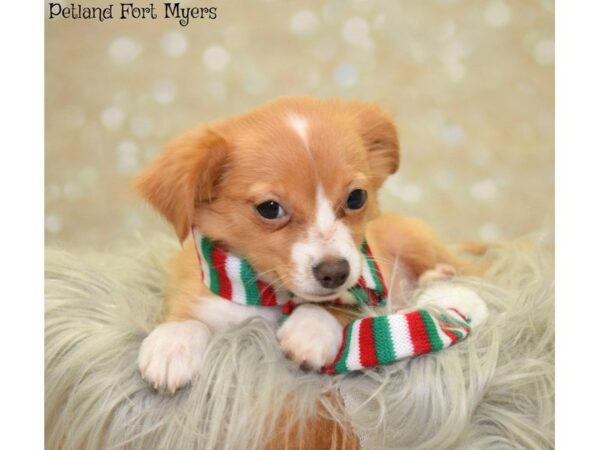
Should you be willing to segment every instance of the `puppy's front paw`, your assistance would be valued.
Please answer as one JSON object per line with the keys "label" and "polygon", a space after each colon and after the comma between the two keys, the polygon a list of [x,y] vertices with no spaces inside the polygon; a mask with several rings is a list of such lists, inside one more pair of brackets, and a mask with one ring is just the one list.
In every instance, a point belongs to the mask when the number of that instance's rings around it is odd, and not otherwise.
{"label": "puppy's front paw", "polygon": [[298,307],[278,330],[277,334],[281,347],[289,358],[305,368],[317,370],[330,363],[334,360],[341,345],[343,333],[342,327],[334,317],[321,306],[306,304]]}
{"label": "puppy's front paw", "polygon": [[195,375],[199,372],[206,347],[210,338],[210,332],[204,323],[194,320],[178,322],[167,322],[157,326],[144,340],[139,351],[138,364],[142,377],[157,389],[166,389],[173,393],[179,388],[189,383]]}

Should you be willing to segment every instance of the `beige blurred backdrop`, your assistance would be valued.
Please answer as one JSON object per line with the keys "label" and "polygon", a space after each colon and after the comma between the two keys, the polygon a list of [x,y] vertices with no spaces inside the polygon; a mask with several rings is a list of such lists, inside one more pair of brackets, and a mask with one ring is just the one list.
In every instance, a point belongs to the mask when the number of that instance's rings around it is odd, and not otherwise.
{"label": "beige blurred backdrop", "polygon": [[[153,159],[169,139],[197,123],[245,111],[282,94],[301,94],[378,101],[394,116],[401,133],[403,159],[399,173],[387,182],[380,196],[383,209],[423,217],[448,241],[471,239],[508,239],[543,230],[552,232],[554,211],[554,6],[551,0],[497,0],[377,1],[373,0],[275,1],[192,0],[179,2],[188,6],[217,6],[217,20],[194,20],[185,28],[173,20],[120,21],[46,20],[46,243],[105,247],[121,239],[168,228],[157,215],[130,192],[130,178]],[[102,5],[110,2],[82,1],[84,5]]]}

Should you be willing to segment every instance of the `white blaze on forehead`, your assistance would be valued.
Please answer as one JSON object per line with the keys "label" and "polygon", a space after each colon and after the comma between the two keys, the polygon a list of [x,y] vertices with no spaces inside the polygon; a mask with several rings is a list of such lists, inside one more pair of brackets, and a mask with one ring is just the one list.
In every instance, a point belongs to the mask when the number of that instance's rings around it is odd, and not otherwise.
{"label": "white blaze on forehead", "polygon": [[362,262],[360,254],[353,241],[351,231],[341,220],[337,219],[332,202],[328,199],[322,186],[318,184],[316,195],[314,222],[309,225],[303,238],[292,245],[291,258],[294,265],[294,274],[292,278],[296,287],[306,293],[317,293],[323,290],[314,276],[312,268],[325,258],[342,258],[347,260],[350,266],[350,273],[347,284],[341,288],[346,289],[356,282],[362,270]]}
{"label": "white blaze on forehead", "polygon": [[328,237],[328,235],[332,233],[336,217],[331,203],[327,197],[321,185],[318,185],[316,199],[316,213],[315,224],[318,231],[323,237]]}
{"label": "white blaze on forehead", "polygon": [[309,150],[308,141],[308,120],[304,117],[294,113],[293,113],[288,116],[287,122],[290,126],[300,137],[306,149]]}

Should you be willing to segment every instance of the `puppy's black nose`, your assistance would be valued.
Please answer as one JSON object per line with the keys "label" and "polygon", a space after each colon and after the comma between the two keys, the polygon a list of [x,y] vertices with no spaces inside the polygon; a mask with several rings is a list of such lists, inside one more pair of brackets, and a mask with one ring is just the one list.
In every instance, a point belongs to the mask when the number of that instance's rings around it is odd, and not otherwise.
{"label": "puppy's black nose", "polygon": [[345,259],[325,259],[313,267],[313,273],[315,277],[323,287],[330,289],[334,289],[342,285],[347,279],[349,274],[350,268],[348,261]]}

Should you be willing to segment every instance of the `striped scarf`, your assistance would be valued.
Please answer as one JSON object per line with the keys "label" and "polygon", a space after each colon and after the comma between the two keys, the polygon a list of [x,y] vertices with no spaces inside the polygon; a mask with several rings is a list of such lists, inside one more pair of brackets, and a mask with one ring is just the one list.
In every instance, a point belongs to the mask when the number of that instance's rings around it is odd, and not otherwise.
{"label": "striped scarf", "polygon": [[[195,226],[192,230],[201,267],[203,281],[212,292],[221,297],[239,304],[258,306],[285,306],[286,312],[302,301],[294,298],[293,293],[265,281],[257,274],[248,261],[215,244],[212,240],[202,234]],[[366,241],[361,245],[362,265],[363,270],[355,286],[348,290],[356,305],[383,306],[387,299],[387,289],[380,270]],[[347,303],[335,299],[332,303]]]}
{"label": "striped scarf", "polygon": [[363,318],[350,322],[344,330],[342,345],[333,363],[323,368],[321,372],[329,374],[339,374],[387,364],[406,358],[439,351],[452,345],[466,338],[470,333],[469,320],[456,309],[448,309],[438,316],[436,316],[424,309],[418,309],[409,312]]}
{"label": "striped scarf", "polygon": [[[423,309],[408,312],[363,318],[352,321],[344,328],[342,344],[333,363],[321,369],[323,373],[338,374],[388,364],[405,358],[442,350],[464,339],[470,334],[469,319],[456,309],[446,309],[443,313],[435,315]],[[217,245],[194,227],[192,231],[200,264],[203,281],[212,292],[225,299],[240,304],[258,306],[281,306],[282,317],[286,318],[302,302],[286,289],[278,288],[262,280],[247,261]],[[356,305],[383,306],[387,299],[387,289],[379,268],[366,241],[361,245],[362,263],[362,273],[356,285],[348,290]],[[347,303],[340,300],[334,300],[330,303]]]}

